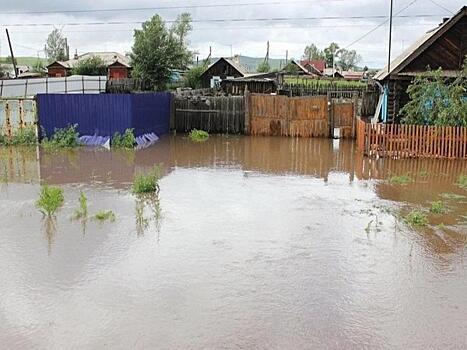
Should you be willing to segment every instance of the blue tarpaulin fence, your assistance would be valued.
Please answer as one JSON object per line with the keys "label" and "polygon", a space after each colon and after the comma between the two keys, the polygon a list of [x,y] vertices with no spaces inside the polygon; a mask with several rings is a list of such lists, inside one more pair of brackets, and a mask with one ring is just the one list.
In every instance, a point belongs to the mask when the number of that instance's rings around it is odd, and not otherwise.
{"label": "blue tarpaulin fence", "polygon": [[79,135],[113,136],[117,132],[123,133],[126,129],[133,128],[136,137],[152,133],[159,135],[169,133],[170,117],[171,93],[161,93],[137,94],[37,94],[38,121],[42,131],[48,136],[53,135],[55,128],[64,128],[70,125],[78,124]]}

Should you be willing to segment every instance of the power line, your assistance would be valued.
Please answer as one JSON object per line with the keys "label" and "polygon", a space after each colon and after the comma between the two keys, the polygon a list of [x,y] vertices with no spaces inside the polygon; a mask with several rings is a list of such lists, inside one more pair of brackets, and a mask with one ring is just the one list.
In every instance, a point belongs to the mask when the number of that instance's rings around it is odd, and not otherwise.
{"label": "power line", "polygon": [[[291,1],[274,1],[251,3],[242,3],[222,4],[188,5],[166,6],[151,7],[131,8],[120,8],[114,9],[110,8],[104,9],[93,9],[71,10],[55,10],[33,11],[1,11],[0,14],[56,14],[79,13],[113,12],[148,11],[173,10],[176,9],[187,9],[210,8],[236,7],[253,6],[261,6],[268,5],[266,6],[288,5],[291,3],[310,3],[312,0],[295,0]],[[327,1],[340,2],[345,0],[329,0]]]}
{"label": "power line", "polygon": [[[235,18],[213,19],[197,19],[191,21],[194,23],[213,23],[236,22],[259,22],[282,21],[311,20],[346,20],[383,19],[388,17],[384,15],[375,15],[373,16],[334,16],[312,17],[287,17],[253,18]],[[72,22],[56,24],[58,23],[13,23],[1,24],[5,27],[20,27],[43,26],[65,26],[110,25],[139,24],[145,23],[143,21],[112,21],[108,22]],[[419,15],[414,15],[392,16],[395,18],[422,18],[439,17],[439,15],[433,14],[417,14]],[[177,20],[167,20],[166,23],[173,23]],[[379,25],[380,27],[387,22],[387,20]]]}
{"label": "power line", "polygon": [[453,16],[454,14],[454,12],[445,7],[437,2],[433,0],[429,0],[431,3],[440,8],[452,14]]}

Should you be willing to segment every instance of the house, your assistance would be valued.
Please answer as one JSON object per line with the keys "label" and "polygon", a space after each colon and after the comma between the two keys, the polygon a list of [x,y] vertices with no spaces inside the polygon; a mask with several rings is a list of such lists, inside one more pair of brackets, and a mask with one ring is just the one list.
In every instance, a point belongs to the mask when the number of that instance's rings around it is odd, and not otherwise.
{"label": "house", "polygon": [[462,70],[463,62],[467,54],[467,6],[463,6],[454,16],[449,19],[444,19],[442,23],[436,28],[429,31],[399,56],[391,62],[390,67],[386,67],[377,73],[377,75],[373,78],[384,86],[384,93],[382,112],[382,118],[384,122],[397,121],[397,117],[400,110],[408,101],[407,88],[416,76],[426,72],[428,67],[433,70],[442,69],[445,77],[454,77]]}
{"label": "house", "polygon": [[303,61],[300,61],[301,66],[302,66],[308,70],[308,71],[317,70],[322,74],[323,74],[325,69],[326,69],[326,61],[324,60],[302,60]]}
{"label": "house", "polygon": [[56,61],[47,66],[48,76],[51,77],[64,77],[72,75],[72,69],[84,60],[94,57],[98,57],[103,60],[107,67],[107,77],[109,80],[116,79],[124,79],[130,77],[132,68],[127,57],[126,56],[116,52],[89,52],[78,56],[76,53],[73,59],[65,61]]}
{"label": "house", "polygon": [[325,77],[340,78],[344,78],[344,77],[340,71],[338,69],[334,68],[325,68],[323,72],[323,74]]}
{"label": "house", "polygon": [[201,76],[202,84],[203,88],[212,88],[219,85],[222,80],[227,79],[231,79],[236,78],[245,77],[249,75],[246,68],[241,65],[239,61],[238,56],[232,58],[220,58],[206,69]]}
{"label": "house", "polygon": [[316,77],[324,75],[315,67],[316,66],[310,64],[306,67],[302,65],[300,61],[294,60],[293,59],[289,62],[297,68],[297,73],[295,74],[302,75],[306,75]]}
{"label": "house", "polygon": [[350,71],[341,71],[340,73],[343,77],[345,80],[352,81],[362,81],[364,80],[366,76],[366,72],[362,71],[352,71],[348,70]]}

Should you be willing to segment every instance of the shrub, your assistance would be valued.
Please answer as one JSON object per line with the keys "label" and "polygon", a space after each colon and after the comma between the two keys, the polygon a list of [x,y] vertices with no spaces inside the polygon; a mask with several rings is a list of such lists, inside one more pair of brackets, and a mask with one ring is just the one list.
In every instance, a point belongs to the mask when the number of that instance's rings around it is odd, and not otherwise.
{"label": "shrub", "polygon": [[427,226],[428,224],[428,219],[425,213],[419,210],[412,210],[409,214],[405,216],[405,220],[410,226],[415,227],[420,227]]}
{"label": "shrub", "polygon": [[201,76],[203,74],[207,67],[206,65],[202,65],[197,67],[192,68],[185,74],[183,82],[184,82],[184,86],[187,87],[194,89],[198,89],[202,87],[202,83]]}
{"label": "shrub", "polygon": [[115,133],[112,139],[112,147],[117,148],[122,148],[131,149],[135,147],[136,141],[134,134],[134,129],[126,129],[124,134],[122,135],[118,132]]}
{"label": "shrub", "polygon": [[389,183],[400,185],[405,185],[411,182],[412,182],[412,178],[410,176],[406,175],[402,175],[398,176],[392,176],[389,181],[391,182]]}
{"label": "shrub", "polygon": [[444,205],[442,201],[435,201],[431,203],[431,205],[430,212],[436,214],[441,214],[445,213],[446,210]]}
{"label": "shrub", "polygon": [[37,139],[35,129],[32,125],[18,130],[14,132],[12,136],[9,137],[0,133],[0,144],[1,146],[24,145],[28,146],[29,145],[34,145],[37,143]]}
{"label": "shrub", "polygon": [[52,216],[57,210],[59,208],[64,204],[64,198],[63,189],[56,187],[50,187],[46,185],[41,187],[40,196],[36,203],[36,205],[43,214],[48,216]]}
{"label": "shrub", "polygon": [[113,211],[109,210],[110,211],[106,211],[102,210],[103,211],[100,211],[94,215],[94,219],[100,222],[109,221],[113,222],[116,220],[116,216]]}
{"label": "shrub", "polygon": [[82,191],[78,200],[79,202],[79,208],[75,211],[74,218],[77,219],[86,218],[88,213],[87,202],[87,198],[86,196]]}
{"label": "shrub", "polygon": [[88,58],[87,58],[78,62],[77,66],[72,69],[72,74],[75,75],[102,76],[107,76],[107,68],[106,64],[103,59],[97,56],[93,56]]}
{"label": "shrub", "polygon": [[158,182],[161,177],[161,171],[159,166],[156,166],[153,171],[147,174],[141,174],[136,177],[134,181],[133,188],[133,193],[138,194],[155,192],[159,192],[159,186]]}
{"label": "shrub", "polygon": [[55,129],[55,131],[51,138],[44,137],[42,141],[42,145],[49,148],[69,148],[78,146],[78,140],[79,134],[77,131],[77,124],[71,125],[65,128],[59,129]]}
{"label": "shrub", "polygon": [[207,140],[209,137],[209,133],[205,131],[201,130],[194,129],[190,132],[189,137],[190,137],[192,141],[198,142],[202,142]]}
{"label": "shrub", "polygon": [[465,190],[467,190],[467,175],[460,175],[457,180],[457,185],[461,188]]}
{"label": "shrub", "polygon": [[256,70],[259,73],[266,73],[270,72],[271,68],[268,62],[264,61],[258,65],[258,66]]}

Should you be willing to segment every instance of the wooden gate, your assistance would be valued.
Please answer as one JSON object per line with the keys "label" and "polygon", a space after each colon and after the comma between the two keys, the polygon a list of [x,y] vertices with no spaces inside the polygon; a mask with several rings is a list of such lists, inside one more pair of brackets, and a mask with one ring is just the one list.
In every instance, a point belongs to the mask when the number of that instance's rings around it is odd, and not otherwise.
{"label": "wooden gate", "polygon": [[274,95],[250,94],[248,100],[246,118],[246,129],[252,135],[287,136],[314,137],[329,137],[329,128],[327,100],[327,96],[290,97]]}
{"label": "wooden gate", "polygon": [[333,129],[340,128],[339,137],[342,138],[353,138],[355,135],[355,121],[354,102],[332,102],[332,113]]}

